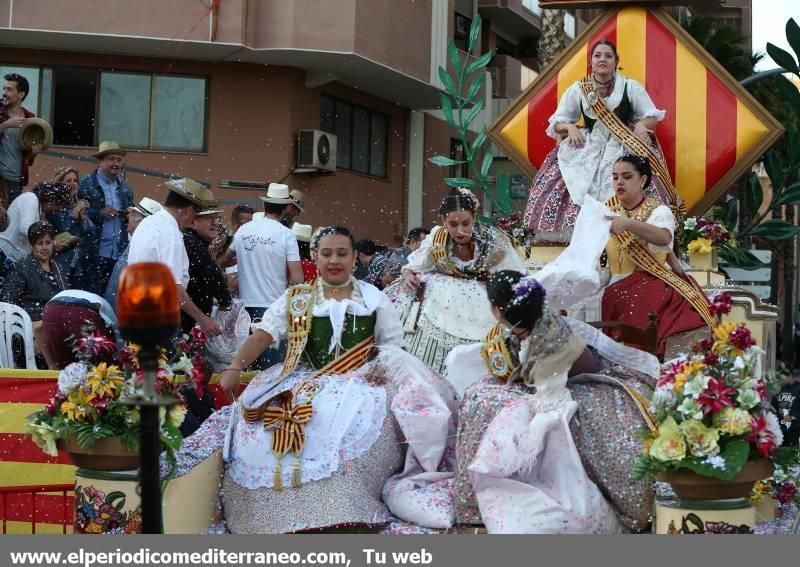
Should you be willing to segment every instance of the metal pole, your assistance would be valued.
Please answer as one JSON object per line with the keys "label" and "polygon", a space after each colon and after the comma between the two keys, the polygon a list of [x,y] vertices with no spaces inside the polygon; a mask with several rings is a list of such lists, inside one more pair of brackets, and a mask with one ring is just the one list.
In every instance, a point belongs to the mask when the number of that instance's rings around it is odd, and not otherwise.
{"label": "metal pole", "polygon": [[160,459],[161,447],[159,429],[159,402],[155,389],[156,372],[158,367],[158,358],[156,346],[146,346],[139,351],[138,358],[144,372],[143,396],[139,402],[141,415],[140,430],[140,474],[142,522],[142,533],[149,534],[159,534],[163,532],[160,469]]}

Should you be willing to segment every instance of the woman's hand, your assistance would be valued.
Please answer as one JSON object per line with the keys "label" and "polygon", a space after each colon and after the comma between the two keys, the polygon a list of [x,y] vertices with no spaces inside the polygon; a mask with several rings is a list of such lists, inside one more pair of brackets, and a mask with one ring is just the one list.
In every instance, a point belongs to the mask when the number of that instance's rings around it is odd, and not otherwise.
{"label": "woman's hand", "polygon": [[225,393],[232,402],[236,400],[238,393],[241,380],[241,370],[229,368],[224,371],[220,383],[221,387]]}
{"label": "woman's hand", "polygon": [[620,216],[615,215],[613,216],[610,215],[605,218],[611,218],[612,220],[610,230],[613,234],[617,235],[621,234],[629,229],[630,223],[630,219]]}
{"label": "woman's hand", "polygon": [[84,199],[78,199],[73,209],[73,213],[79,220],[83,219],[85,211],[89,206],[89,202]]}
{"label": "woman's hand", "polygon": [[574,124],[569,124],[566,126],[567,130],[567,138],[571,145],[576,148],[582,148],[585,144],[585,139],[582,133],[578,127]]}
{"label": "woman's hand", "polygon": [[644,123],[641,121],[635,124],[633,132],[640,140],[646,143],[651,143],[651,136],[654,131],[646,127]]}
{"label": "woman's hand", "polygon": [[403,288],[407,291],[412,291],[419,287],[420,283],[420,275],[412,271],[405,271],[403,275]]}

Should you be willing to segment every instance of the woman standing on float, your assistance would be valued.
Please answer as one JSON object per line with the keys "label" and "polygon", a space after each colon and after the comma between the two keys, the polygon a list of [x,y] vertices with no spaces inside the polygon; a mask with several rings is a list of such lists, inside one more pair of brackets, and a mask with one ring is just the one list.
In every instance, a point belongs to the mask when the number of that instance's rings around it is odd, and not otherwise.
{"label": "woman standing on float", "polygon": [[[619,60],[615,45],[606,39],[594,44],[591,51],[591,73],[587,79],[575,82],[563,93],[556,112],[550,118],[546,134],[562,142],[547,155],[532,185],[525,213],[525,221],[537,241],[569,242],[576,218],[585,197],[589,195],[601,202],[607,201],[613,194],[611,179],[612,166],[634,139],[640,144],[644,144],[664,162],[655,134],[656,124],[665,117],[665,111],[657,109],[650,97],[641,84],[617,72]],[[652,190],[661,197],[663,202],[674,203],[660,179],[656,179]],[[598,102],[616,118],[613,125],[596,106]],[[577,125],[582,117],[584,126]],[[630,149],[645,156],[635,148]]]}
{"label": "woman standing on float", "polygon": [[435,227],[419,248],[409,256],[407,265],[402,268],[403,283],[386,290],[400,312],[405,324],[407,350],[436,372],[443,373],[446,355],[456,346],[480,341],[494,325],[486,298],[485,283],[492,273],[505,269],[526,270],[525,263],[518,255],[507,237],[493,227],[480,224],[475,219],[479,206],[477,198],[467,189],[452,189],[442,202],[440,208],[440,225]]}

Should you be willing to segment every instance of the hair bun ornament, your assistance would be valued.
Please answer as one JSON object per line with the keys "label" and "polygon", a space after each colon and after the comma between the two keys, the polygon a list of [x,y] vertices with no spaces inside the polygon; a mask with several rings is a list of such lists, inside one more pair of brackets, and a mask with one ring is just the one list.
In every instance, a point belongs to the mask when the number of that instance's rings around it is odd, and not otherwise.
{"label": "hair bun ornament", "polygon": [[546,292],[542,285],[532,276],[526,276],[521,279],[511,287],[515,297],[512,299],[512,303],[519,302],[526,298],[535,291],[539,292],[543,299],[546,295]]}
{"label": "hair bun ornament", "polygon": [[480,203],[474,193],[468,189],[464,187],[459,187],[455,189],[464,197],[468,199],[473,203],[475,210],[478,210],[480,207]]}

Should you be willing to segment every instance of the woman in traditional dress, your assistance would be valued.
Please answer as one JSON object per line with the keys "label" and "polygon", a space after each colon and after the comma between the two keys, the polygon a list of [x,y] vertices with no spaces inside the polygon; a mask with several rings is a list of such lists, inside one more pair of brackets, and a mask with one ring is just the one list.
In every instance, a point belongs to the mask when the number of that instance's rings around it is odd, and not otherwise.
{"label": "woman in traditional dress", "polygon": [[612,275],[610,283],[602,294],[602,320],[623,322],[641,327],[648,326],[648,314],[655,311],[658,315],[659,356],[664,354],[668,337],[703,327],[714,322],[709,312],[706,296],[693,280],[686,275],[673,251],[673,243],[676,221],[671,209],[647,191],[654,177],[648,158],[626,153],[615,162],[612,173],[615,195],[606,204],[612,211],[610,230],[611,235],[606,246],[608,265]]}
{"label": "woman in traditional dress", "polygon": [[459,415],[456,476],[454,494],[458,524],[485,524],[489,533],[612,533],[643,530],[647,525],[653,497],[652,484],[631,479],[631,467],[642,450],[640,430],[651,425],[646,407],[660,368],[654,356],[619,344],[588,325],[552,313],[545,300],[545,291],[535,279],[511,270],[495,273],[486,285],[492,311],[499,323],[480,346],[459,348],[459,356],[450,358],[448,372],[463,374],[474,380],[464,394]]}
{"label": "woman in traditional dress", "polygon": [[[564,92],[555,113],[550,118],[546,134],[562,142],[548,154],[533,182],[525,213],[525,222],[537,241],[569,242],[578,212],[587,194],[603,203],[612,196],[611,169],[616,160],[631,143],[643,144],[663,160],[654,132],[658,122],[664,119],[665,111],[657,109],[641,84],[617,72],[619,60],[615,45],[607,40],[599,40],[591,49],[591,75],[585,80],[576,82]],[[654,180],[653,191],[666,199],[668,190],[660,180]],[[583,127],[577,124],[583,117]]]}
{"label": "woman in traditional dress", "polygon": [[420,359],[434,371],[442,373],[447,353],[456,346],[480,341],[494,324],[485,295],[485,282],[493,272],[504,269],[526,270],[525,263],[516,252],[507,236],[493,227],[476,223],[475,216],[479,208],[477,198],[466,189],[453,189],[443,200],[439,210],[441,225],[434,227],[418,249],[409,255],[408,262],[402,269],[403,281],[385,290],[400,312],[405,325],[407,347],[409,352]]}
{"label": "woman in traditional dress", "polygon": [[222,500],[228,529],[235,533],[284,533],[346,525],[381,524],[390,520],[387,504],[397,516],[432,527],[447,527],[453,518],[427,514],[414,507],[414,488],[446,481],[449,474],[437,472],[454,431],[455,394],[445,381],[428,370],[423,364],[401,350],[402,328],[392,304],[377,288],[351,277],[355,264],[354,242],[349,231],[339,226],[319,229],[313,243],[320,277],[312,284],[293,286],[269,308],[223,374],[222,387],[232,399],[239,392],[241,372],[266,349],[288,338],[286,361],[258,374],[230,410],[217,411],[186,443],[179,455],[181,473],[209,455],[221,442],[220,428],[227,429]]}

